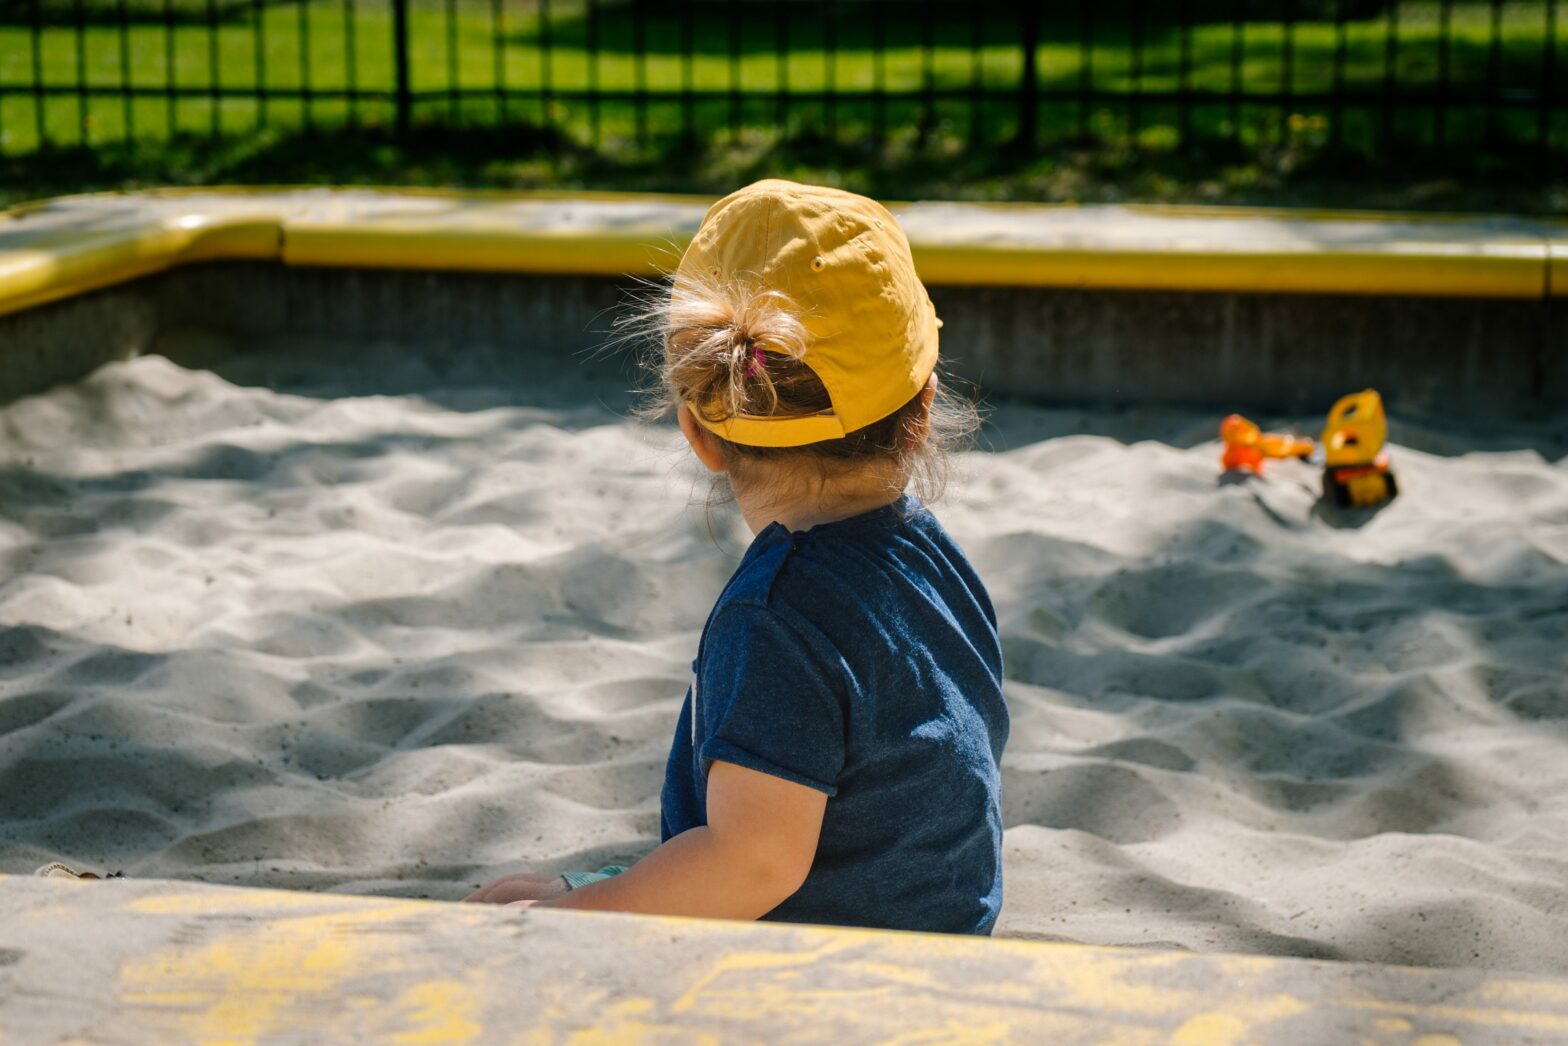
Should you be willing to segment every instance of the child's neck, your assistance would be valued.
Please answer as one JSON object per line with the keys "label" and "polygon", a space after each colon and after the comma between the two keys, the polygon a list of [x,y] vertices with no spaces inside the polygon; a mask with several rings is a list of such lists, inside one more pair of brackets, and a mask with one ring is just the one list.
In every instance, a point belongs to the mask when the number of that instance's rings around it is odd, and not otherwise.
{"label": "child's neck", "polygon": [[775,520],[792,532],[806,530],[813,526],[852,517],[892,503],[901,495],[904,484],[890,485],[885,477],[880,476],[851,482],[828,485],[819,496],[816,492],[791,498],[779,497],[776,488],[735,488],[737,505],[748,527],[755,536]]}

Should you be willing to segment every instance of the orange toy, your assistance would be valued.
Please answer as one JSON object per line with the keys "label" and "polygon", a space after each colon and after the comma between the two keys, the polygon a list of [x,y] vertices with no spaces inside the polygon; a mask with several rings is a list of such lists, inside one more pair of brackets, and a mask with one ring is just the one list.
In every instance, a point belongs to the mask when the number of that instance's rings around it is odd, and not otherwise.
{"label": "orange toy", "polygon": [[1237,414],[1231,414],[1222,421],[1219,433],[1226,446],[1220,461],[1226,471],[1245,470],[1262,475],[1265,459],[1296,457],[1304,460],[1311,456],[1315,448],[1312,440],[1284,434],[1263,433],[1256,424]]}

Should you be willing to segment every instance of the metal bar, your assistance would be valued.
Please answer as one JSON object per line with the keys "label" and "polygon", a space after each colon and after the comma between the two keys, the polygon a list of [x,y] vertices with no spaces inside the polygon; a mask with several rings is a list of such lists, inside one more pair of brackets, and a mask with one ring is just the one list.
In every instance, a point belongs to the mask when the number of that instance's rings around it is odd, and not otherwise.
{"label": "metal bar", "polygon": [[1141,130],[1143,91],[1143,30],[1146,13],[1143,0],[1135,0],[1130,26],[1130,62],[1129,79],[1131,83],[1129,113],[1129,141],[1135,144]]}
{"label": "metal bar", "polygon": [[587,0],[585,35],[585,45],[587,49],[587,75],[588,88],[592,98],[590,106],[591,141],[596,149],[601,141],[601,106],[599,94],[599,24],[597,0]]}
{"label": "metal bar", "polygon": [[822,6],[823,16],[823,31],[824,91],[828,100],[824,105],[825,133],[829,141],[837,142],[837,123],[838,109],[835,97],[837,66],[837,50],[836,27],[837,7],[833,0],[825,0]]}
{"label": "metal bar", "polygon": [[218,74],[219,62],[219,42],[218,38],[216,0],[206,0],[205,9],[208,31],[207,35],[208,49],[208,91],[210,99],[210,120],[209,133],[214,137],[221,136],[222,130],[220,92],[221,87]]}
{"label": "metal bar", "polygon": [[680,52],[681,60],[681,104],[682,140],[686,148],[694,147],[696,139],[694,67],[694,30],[693,0],[681,0],[679,11]]}
{"label": "metal bar", "polygon": [[782,134],[787,134],[790,93],[788,56],[790,44],[790,29],[788,0],[775,0],[774,9],[778,40],[775,58],[776,70],[776,122]]}
{"label": "metal bar", "polygon": [[[1227,92],[1196,90],[1186,97],[1175,91],[1144,93],[1145,102],[1177,104],[1186,98],[1199,105],[1218,104],[1228,100]],[[1428,110],[1438,102],[1435,89],[1424,93],[1412,91],[1402,96],[1398,105],[1405,110]],[[1240,100],[1249,105],[1276,107],[1287,99],[1280,91],[1243,92]],[[1038,100],[1069,105],[1081,97],[1076,87],[1040,89]],[[1295,91],[1288,100],[1325,108],[1333,102],[1333,93],[1325,91]],[[1449,97],[1455,105],[1482,107],[1488,100],[1483,88],[1467,91],[1452,90]],[[941,102],[965,102],[972,92],[967,84],[936,88],[934,97]],[[1533,93],[1500,99],[1503,106],[1512,109],[1538,111],[1542,99]],[[988,86],[983,94],[988,102],[1017,102],[1017,88]],[[1374,105],[1382,99],[1380,92],[1346,90],[1346,105]],[[118,99],[125,92],[118,84],[87,87],[89,98]],[[876,96],[872,89],[839,89],[836,94],[842,101],[871,102]],[[163,85],[140,86],[133,84],[129,90],[134,98],[163,98],[168,91]],[[46,98],[73,97],[78,91],[73,85],[45,84],[42,91]],[[254,88],[249,85],[221,88],[217,96],[229,99],[254,98]],[[360,91],[361,99],[395,103],[396,92],[392,88]],[[297,100],[305,95],[300,88],[274,87],[268,90],[272,100]],[[1096,89],[1091,95],[1092,102],[1115,102],[1127,100],[1125,91]],[[556,88],[557,100],[586,101],[593,96],[585,89]],[[26,97],[34,93],[31,83],[0,85],[0,95]],[[791,99],[821,104],[828,96],[818,89],[793,91]],[[606,100],[628,102],[638,97],[633,90],[599,90],[599,96]],[[492,86],[462,87],[458,96],[465,99],[492,96]],[[776,94],[767,88],[742,91],[742,102],[772,99]],[[679,90],[661,90],[648,93],[654,101],[679,104]],[[176,88],[178,98],[208,97],[211,92],[205,87]],[[415,102],[445,100],[445,89],[413,93]],[[312,90],[311,97],[317,100],[346,98],[344,91]],[[536,88],[509,88],[510,98],[537,98]]]}
{"label": "metal bar", "polygon": [[[133,85],[128,92],[135,99],[163,99],[168,89],[161,85]],[[247,85],[219,88],[218,97],[231,100],[254,99],[254,87]],[[119,100],[127,91],[116,85],[89,86],[88,97]],[[305,97],[305,92],[300,88],[278,86],[268,91],[272,99],[296,101]],[[176,93],[178,99],[207,98],[213,96],[206,86],[177,88]],[[43,91],[46,97],[75,97],[75,86],[46,84]],[[16,86],[0,86],[0,96],[20,95],[29,96],[32,92],[31,85]],[[395,101],[395,94],[390,90],[362,91],[361,97],[383,101]],[[346,92],[314,90],[310,96],[317,100],[346,98]],[[465,97],[481,93],[478,89],[466,89],[460,93]]]}
{"label": "metal bar", "polygon": [[[1191,0],[1181,0],[1180,6],[1178,76],[1178,88],[1185,100],[1191,93],[1192,57],[1192,19]],[[1185,101],[1179,106],[1179,142],[1184,148],[1190,145],[1192,129],[1192,106]]]}
{"label": "metal bar", "polygon": [[1486,107],[1485,126],[1485,134],[1488,144],[1496,146],[1499,130],[1497,121],[1498,109],[1496,102],[1501,93],[1501,72],[1502,0],[1492,0],[1491,9],[1491,30],[1488,61],[1488,76],[1489,92],[1492,102]]}
{"label": "metal bar", "polygon": [[299,47],[299,75],[303,98],[301,105],[301,113],[303,125],[307,133],[313,130],[313,114],[311,104],[312,90],[309,15],[307,7],[309,0],[298,0],[298,28],[300,40]]}
{"label": "metal bar", "polygon": [[444,12],[446,63],[446,96],[448,120],[455,123],[457,114],[458,92],[460,85],[459,78],[456,0],[446,0]]}
{"label": "metal bar", "polygon": [[1080,0],[1080,53],[1078,86],[1079,94],[1078,109],[1079,137],[1086,140],[1089,136],[1090,114],[1090,98],[1093,88],[1093,75],[1095,36],[1095,22],[1093,14],[1097,0]]}
{"label": "metal bar", "polygon": [[1336,31],[1332,89],[1334,99],[1332,107],[1331,149],[1337,153],[1342,147],[1344,112],[1343,96],[1348,42],[1347,37],[1346,0],[1335,0],[1334,14]]}
{"label": "metal bar", "polygon": [[409,42],[407,0],[391,0],[393,17],[393,33],[392,44],[394,53],[396,113],[395,124],[398,135],[403,136],[408,133],[413,102],[410,75]]}
{"label": "metal bar", "polygon": [[492,91],[497,121],[504,124],[508,118],[506,101],[505,38],[505,29],[506,23],[502,0],[491,0],[492,56]]}
{"label": "metal bar", "polygon": [[90,140],[88,132],[90,114],[88,110],[88,91],[86,77],[86,19],[83,0],[74,0],[75,28],[76,87],[78,122],[78,142],[82,145],[88,145]]}
{"label": "metal bar", "polygon": [[1281,92],[1284,100],[1279,108],[1280,132],[1280,141],[1285,141],[1288,136],[1288,118],[1290,114],[1294,75],[1295,13],[1294,0],[1284,0],[1283,20],[1281,82]]}
{"label": "metal bar", "polygon": [[548,127],[552,122],[552,110],[554,82],[553,73],[553,45],[550,0],[538,0],[539,40],[541,50],[540,89],[541,123]]}
{"label": "metal bar", "polygon": [[633,3],[633,40],[635,79],[635,103],[636,139],[639,147],[646,147],[648,140],[647,46],[645,4]]}
{"label": "metal bar", "polygon": [[32,0],[32,17],[31,48],[35,126],[39,149],[48,148],[49,140],[44,102],[44,83],[41,53],[42,21],[42,0]]}
{"label": "metal bar", "polygon": [[1397,103],[1397,70],[1399,31],[1398,3],[1389,3],[1385,35],[1382,119],[1382,133],[1381,150],[1385,156],[1395,141],[1394,115]]}
{"label": "metal bar", "polygon": [[975,3],[970,5],[970,72],[969,141],[972,147],[978,148],[981,142],[983,122],[983,74],[982,51],[985,23],[985,4]]}
{"label": "metal bar", "polygon": [[163,0],[162,8],[164,23],[165,55],[167,97],[166,102],[166,121],[168,137],[172,140],[177,135],[177,123],[176,98],[174,91],[177,68],[175,26],[173,14],[173,0]]}
{"label": "metal bar", "polygon": [[1537,137],[1542,156],[1543,173],[1549,176],[1552,170],[1551,125],[1555,88],[1555,75],[1557,40],[1556,0],[1546,0],[1544,45],[1538,115]]}
{"label": "metal bar", "polygon": [[348,117],[351,124],[358,124],[358,86],[356,21],[355,0],[343,0],[345,63],[345,83],[347,94]]}
{"label": "metal bar", "polygon": [[1446,120],[1451,73],[1452,0],[1441,0],[1439,8],[1438,63],[1438,102],[1434,110],[1434,147],[1440,151],[1446,146]]}
{"label": "metal bar", "polygon": [[1039,82],[1037,62],[1040,27],[1040,12],[1036,0],[1028,0],[1021,8],[1020,42],[1021,56],[1021,68],[1016,100],[1017,126],[1015,132],[1014,147],[1024,153],[1032,154],[1037,143],[1038,123]]}
{"label": "metal bar", "polygon": [[875,98],[872,104],[873,140],[880,146],[885,145],[887,137],[886,26],[886,13],[885,6],[888,0],[872,0],[873,64],[873,86]]}
{"label": "metal bar", "polygon": [[1245,41],[1246,0],[1236,0],[1233,19],[1230,59],[1229,108],[1233,141],[1239,146],[1243,137],[1241,106],[1240,100],[1242,93],[1242,75]]}
{"label": "metal bar", "polygon": [[739,17],[740,5],[728,2],[725,7],[728,18],[729,102],[728,116],[730,138],[733,144],[739,141],[741,123],[742,119],[740,90],[741,68],[742,23]]}
{"label": "metal bar", "polygon": [[119,26],[119,55],[120,81],[122,89],[127,92],[122,101],[122,134],[127,142],[135,139],[135,129],[132,99],[129,94],[130,85],[130,21],[127,0],[118,0]]}
{"label": "metal bar", "polygon": [[268,112],[268,102],[265,91],[266,71],[265,42],[265,21],[263,0],[252,0],[251,8],[255,22],[253,41],[254,91],[257,113],[257,124],[262,127],[266,127]]}
{"label": "metal bar", "polygon": [[935,22],[933,6],[934,0],[924,0],[922,7],[923,20],[922,67],[923,92],[919,131],[919,136],[923,142],[929,137],[935,122],[935,80],[934,76]]}

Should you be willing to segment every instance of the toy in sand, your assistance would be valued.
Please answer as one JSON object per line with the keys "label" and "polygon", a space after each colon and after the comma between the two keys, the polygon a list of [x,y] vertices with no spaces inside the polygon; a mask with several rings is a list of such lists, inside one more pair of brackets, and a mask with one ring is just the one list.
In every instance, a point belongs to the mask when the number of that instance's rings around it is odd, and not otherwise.
{"label": "toy in sand", "polygon": [[1325,499],[1340,508],[1377,506],[1397,496],[1398,486],[1383,448],[1387,438],[1387,423],[1380,394],[1372,388],[1340,398],[1330,411],[1322,436],[1324,459],[1323,491]]}
{"label": "toy in sand", "polygon": [[1222,468],[1227,472],[1242,470],[1261,476],[1266,459],[1299,458],[1305,460],[1316,450],[1312,440],[1288,434],[1265,433],[1254,423],[1238,414],[1231,414],[1222,421],[1219,433],[1226,446],[1221,459]]}

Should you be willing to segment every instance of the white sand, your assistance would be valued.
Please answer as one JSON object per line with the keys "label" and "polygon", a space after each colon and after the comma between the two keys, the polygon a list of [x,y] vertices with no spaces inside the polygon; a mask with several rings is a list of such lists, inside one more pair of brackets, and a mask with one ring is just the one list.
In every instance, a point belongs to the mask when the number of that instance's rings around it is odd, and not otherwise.
{"label": "white sand", "polygon": [[[700,626],[748,536],[729,510],[714,511],[711,540],[672,429],[638,430],[618,419],[618,394],[543,375],[484,390],[458,365],[441,375],[399,358],[326,368],[310,348],[193,373],[154,356],[107,367],[87,381],[0,409],[0,871],[24,872],[51,858],[134,875],[453,898],[491,875],[528,866],[549,871],[638,856],[657,841],[657,786]],[[1396,423],[1394,458],[1406,495],[1375,516],[1329,519],[1314,511],[1316,471],[1292,461],[1252,485],[1217,485],[1215,416],[1188,412],[1094,414],[1005,406],[939,512],[990,584],[1003,624],[1014,727],[1006,761],[1007,897],[1002,932],[1089,941],[1557,972],[1568,967],[1568,465],[1567,426],[1460,433]]]}

